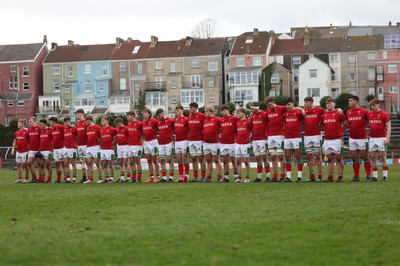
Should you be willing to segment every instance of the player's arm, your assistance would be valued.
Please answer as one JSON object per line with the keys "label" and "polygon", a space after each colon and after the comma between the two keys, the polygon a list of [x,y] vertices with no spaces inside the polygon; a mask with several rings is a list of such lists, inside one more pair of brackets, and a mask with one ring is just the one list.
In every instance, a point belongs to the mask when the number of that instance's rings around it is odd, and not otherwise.
{"label": "player's arm", "polygon": [[12,155],[14,155],[16,147],[16,139],[14,139],[12,146],[11,156]]}
{"label": "player's arm", "polygon": [[343,131],[347,129],[349,126],[348,120],[347,119],[343,121],[342,124],[342,129]]}
{"label": "player's arm", "polygon": [[391,123],[392,122],[388,121],[385,123],[386,129],[386,133],[385,144],[389,144],[391,135]]}

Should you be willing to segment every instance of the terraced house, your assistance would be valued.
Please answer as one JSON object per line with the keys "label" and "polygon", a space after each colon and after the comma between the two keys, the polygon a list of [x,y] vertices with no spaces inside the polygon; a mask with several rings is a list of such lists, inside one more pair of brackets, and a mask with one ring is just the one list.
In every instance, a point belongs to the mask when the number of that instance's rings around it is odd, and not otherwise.
{"label": "terraced house", "polygon": [[42,94],[43,89],[42,74],[43,70],[42,63],[48,53],[46,37],[43,43],[8,45],[0,45],[0,124],[8,124],[14,118],[19,118],[24,119],[34,114],[36,110],[38,96]]}

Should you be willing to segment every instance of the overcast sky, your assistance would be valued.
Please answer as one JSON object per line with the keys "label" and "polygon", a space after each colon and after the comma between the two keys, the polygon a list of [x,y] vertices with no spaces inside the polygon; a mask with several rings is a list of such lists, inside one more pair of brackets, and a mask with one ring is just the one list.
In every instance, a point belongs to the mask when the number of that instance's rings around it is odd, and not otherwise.
{"label": "overcast sky", "polygon": [[400,19],[400,1],[394,0],[370,0],[358,1],[344,0],[328,1],[318,0],[274,1],[262,0],[232,0],[228,1],[216,0],[149,0],[145,1],[125,0],[52,0],[14,0],[3,1],[0,7],[0,44],[16,44],[41,42],[44,34],[48,36],[49,43],[55,42],[61,45],[66,45],[68,40],[72,40],[77,44],[115,43],[115,37],[138,39],[142,41],[150,41],[150,36],[155,35],[160,41],[175,40],[190,36],[193,29],[202,19],[211,18],[219,22],[219,36],[234,36],[257,28],[261,31],[289,32],[291,27],[307,26],[347,25],[351,20],[353,25],[387,25],[390,20],[395,25]]}

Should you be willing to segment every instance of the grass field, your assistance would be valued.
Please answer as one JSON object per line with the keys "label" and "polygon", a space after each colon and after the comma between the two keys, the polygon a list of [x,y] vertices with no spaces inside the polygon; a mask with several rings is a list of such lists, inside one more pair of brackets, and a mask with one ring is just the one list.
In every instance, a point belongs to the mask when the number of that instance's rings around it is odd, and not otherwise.
{"label": "grass field", "polygon": [[[400,257],[400,167],[391,165],[389,182],[329,183],[279,183],[219,184],[215,183],[157,184],[25,184],[14,184],[16,171],[0,170],[0,265],[112,265],[116,264],[135,265],[399,265]],[[350,173],[351,169],[347,166],[345,172]]]}

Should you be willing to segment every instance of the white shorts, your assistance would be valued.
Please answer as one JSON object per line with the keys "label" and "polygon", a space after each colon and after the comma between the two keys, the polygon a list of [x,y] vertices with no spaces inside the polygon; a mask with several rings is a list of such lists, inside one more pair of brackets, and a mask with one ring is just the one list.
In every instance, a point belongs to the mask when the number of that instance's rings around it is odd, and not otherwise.
{"label": "white shorts", "polygon": [[145,141],[144,146],[144,154],[158,155],[158,141],[159,140],[155,139],[150,141]]}
{"label": "white shorts", "polygon": [[39,151],[28,151],[28,158],[31,157],[31,158],[35,158],[35,154]]}
{"label": "white shorts", "polygon": [[235,144],[220,144],[220,154],[223,155],[230,155],[228,156],[234,157],[235,153]]}
{"label": "white shorts", "polygon": [[142,146],[138,145],[131,145],[133,146],[129,146],[129,157],[140,157],[142,156],[143,148]]}
{"label": "white shorts", "polygon": [[159,146],[159,156],[162,157],[170,157],[172,154],[173,148],[174,146],[172,141],[171,143],[160,145]]}
{"label": "white shorts", "polygon": [[63,160],[64,156],[64,150],[63,148],[61,149],[54,149],[53,152],[53,157],[55,161],[55,162],[59,162],[59,161]]}
{"label": "white shorts", "polygon": [[120,159],[125,159],[129,158],[129,146],[127,145],[117,145],[117,158]]}
{"label": "white shorts", "polygon": [[369,138],[369,151],[387,151],[387,145],[385,145],[385,137],[381,138]]}
{"label": "white shorts", "polygon": [[253,148],[253,152],[255,156],[264,155],[265,155],[268,147],[267,140],[254,140],[252,143]]}
{"label": "white shorts", "polygon": [[235,157],[238,158],[247,158],[249,157],[251,153],[251,149],[250,144],[235,144]]}
{"label": "white shorts", "polygon": [[355,139],[349,138],[349,149],[350,151],[355,150],[368,150],[368,139]]}
{"label": "white shorts", "polygon": [[111,160],[115,160],[115,154],[114,150],[102,149],[100,151],[100,158],[101,160],[105,160],[109,161]]}
{"label": "white shorts", "polygon": [[63,157],[65,159],[72,159],[77,158],[77,150],[73,148],[64,148],[64,152]]}
{"label": "white shorts", "polygon": [[304,147],[307,148],[320,148],[321,146],[322,139],[321,135],[315,135],[311,136],[304,136]]}
{"label": "white shorts", "polygon": [[28,153],[30,152],[21,152],[23,153],[16,152],[15,161],[18,163],[24,163],[27,161]]}
{"label": "white shorts", "polygon": [[343,140],[341,139],[336,139],[332,140],[324,140],[323,145],[323,151],[325,155],[332,154],[342,154],[343,152]]}
{"label": "white shorts", "polygon": [[77,147],[78,155],[78,156],[82,158],[86,158],[86,154],[87,146],[85,145],[81,146],[79,146]]}
{"label": "white shorts", "polygon": [[100,146],[98,145],[94,146],[88,147],[86,149],[86,158],[98,158],[102,157],[100,155]]}
{"label": "white shorts", "polygon": [[188,153],[189,142],[188,140],[184,140],[182,141],[176,141],[175,144],[175,154]]}
{"label": "white shorts", "polygon": [[277,135],[275,136],[268,136],[268,147],[269,149],[278,148],[278,149],[283,148],[284,136],[282,135]]}
{"label": "white shorts", "polygon": [[284,149],[298,149],[303,148],[303,143],[301,138],[290,138],[288,139],[284,139]]}
{"label": "white shorts", "polygon": [[220,155],[220,148],[219,143],[208,143],[204,142],[203,145],[203,153],[204,155],[212,153],[210,154],[214,155]]}
{"label": "white shorts", "polygon": [[189,141],[189,152],[191,156],[195,156],[202,155],[203,153],[203,141]]}
{"label": "white shorts", "polygon": [[53,153],[50,151],[40,151],[43,155],[44,157],[41,159],[49,160],[53,159]]}

